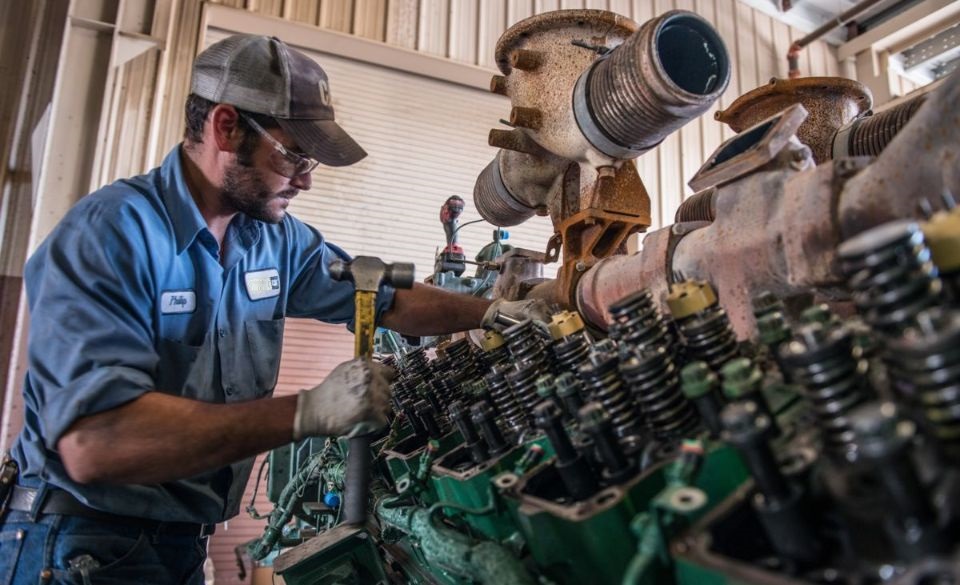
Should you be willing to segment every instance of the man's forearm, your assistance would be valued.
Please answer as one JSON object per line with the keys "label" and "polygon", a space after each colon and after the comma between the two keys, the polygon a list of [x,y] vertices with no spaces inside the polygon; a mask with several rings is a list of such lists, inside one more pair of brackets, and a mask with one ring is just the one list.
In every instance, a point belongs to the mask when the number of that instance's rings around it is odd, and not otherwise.
{"label": "man's forearm", "polygon": [[439,335],[479,328],[484,314],[492,301],[468,295],[455,293],[435,287],[418,283],[410,290],[397,290],[393,306],[383,317],[381,325],[407,335]]}
{"label": "man's forearm", "polygon": [[99,482],[150,484],[186,478],[247,458],[290,442],[297,397],[292,396],[230,404],[212,404],[151,391],[124,406],[78,420],[58,442],[58,450],[71,478],[81,483]]}

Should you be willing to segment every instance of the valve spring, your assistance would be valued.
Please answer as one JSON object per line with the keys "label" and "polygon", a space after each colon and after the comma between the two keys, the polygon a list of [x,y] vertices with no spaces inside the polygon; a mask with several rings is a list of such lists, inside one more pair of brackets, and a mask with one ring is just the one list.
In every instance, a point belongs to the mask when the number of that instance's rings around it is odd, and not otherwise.
{"label": "valve spring", "polygon": [[484,378],[489,389],[489,393],[497,412],[499,420],[505,425],[507,430],[515,434],[520,434],[526,429],[527,420],[505,377],[506,372],[510,370],[510,366],[497,366]]}
{"label": "valve spring", "polygon": [[957,310],[938,307],[918,313],[916,326],[908,329],[890,344],[890,374],[895,388],[921,415],[921,422],[928,432],[936,438],[950,459],[960,461],[960,314]]}
{"label": "valve spring", "polygon": [[510,359],[510,355],[506,345],[502,345],[491,350],[479,352],[477,358],[478,365],[481,369],[480,371],[490,372],[496,366],[507,364]]}
{"label": "valve spring", "polygon": [[844,325],[835,326],[818,322],[801,326],[796,334],[780,348],[780,357],[792,380],[804,388],[806,397],[811,401],[826,447],[833,453],[841,456],[854,448],[854,433],[851,425],[850,414],[855,407],[867,401],[870,397],[865,385],[866,362],[858,359],[854,353],[853,335]]}
{"label": "valve spring", "polygon": [[402,377],[396,380],[393,385],[393,395],[397,403],[402,407],[411,407],[415,401],[415,397],[414,386],[409,379]]}
{"label": "valve spring", "polygon": [[428,381],[421,378],[417,378],[418,383],[414,387],[417,399],[425,401],[432,407],[438,417],[443,418],[446,413],[446,406],[434,387],[436,381],[433,377]]}
{"label": "valve spring", "polygon": [[526,361],[520,361],[514,368],[507,371],[505,377],[528,423],[532,424],[534,408],[541,400],[537,392],[536,381],[542,372],[534,363]]}
{"label": "valve spring", "polygon": [[752,299],[753,315],[758,322],[762,317],[775,313],[785,313],[785,307],[783,301],[781,300],[772,293],[768,291],[764,291]]}
{"label": "valve spring", "polygon": [[404,361],[403,374],[410,374],[415,373],[421,375],[429,370],[429,361],[423,348],[417,348],[406,355]]}
{"label": "valve spring", "polygon": [[677,324],[683,339],[688,357],[693,360],[700,360],[706,362],[713,370],[718,372],[726,362],[738,355],[737,339],[725,311],[719,305],[714,305],[698,313],[678,320]]}
{"label": "valve spring", "polygon": [[392,354],[384,356],[380,359],[380,363],[386,366],[391,368],[396,369],[398,365],[397,357]]}
{"label": "valve spring", "polygon": [[444,414],[453,402],[464,399],[461,384],[455,375],[436,376],[434,384],[434,391],[444,408]]}
{"label": "valve spring", "polygon": [[534,322],[528,319],[506,329],[503,333],[513,363],[519,363],[525,361],[535,364],[538,370],[547,367],[548,359],[546,347],[542,336]]}
{"label": "valve spring", "polygon": [[590,345],[586,338],[581,333],[564,337],[554,341],[550,347],[557,373],[571,372],[575,372],[583,365],[589,362]]}
{"label": "valve spring", "polygon": [[588,401],[598,402],[609,415],[613,424],[614,431],[621,443],[633,442],[642,435],[643,425],[637,408],[631,396],[624,388],[618,370],[619,359],[616,355],[593,354],[592,363],[581,367],[579,373],[589,396]]}
{"label": "valve spring", "polygon": [[613,321],[610,327],[610,336],[620,342],[626,352],[633,348],[665,347],[672,356],[675,352],[677,343],[674,335],[658,308],[653,301],[652,295],[646,289],[631,294],[611,305],[610,310]]}
{"label": "valve spring", "polygon": [[938,303],[942,287],[921,230],[915,222],[905,220],[887,223],[862,233],[844,242],[838,249],[842,269],[853,292],[853,300],[867,323],[884,335],[895,336],[905,328],[911,326],[919,312]]}
{"label": "valve spring", "polygon": [[450,364],[454,366],[461,381],[473,381],[479,377],[479,369],[470,343],[466,338],[462,338],[453,342],[447,346],[445,351]]}
{"label": "valve spring", "polygon": [[682,393],[678,371],[671,357],[663,347],[657,347],[637,351],[620,364],[620,371],[635,400],[639,405],[645,421],[655,437],[662,439],[676,439],[688,434],[698,426],[699,418],[693,406]]}

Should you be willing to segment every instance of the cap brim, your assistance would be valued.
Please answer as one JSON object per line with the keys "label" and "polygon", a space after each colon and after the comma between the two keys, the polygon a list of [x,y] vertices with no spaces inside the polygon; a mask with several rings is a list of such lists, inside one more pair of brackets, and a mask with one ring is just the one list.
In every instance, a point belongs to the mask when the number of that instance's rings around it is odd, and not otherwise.
{"label": "cap brim", "polygon": [[367,152],[333,120],[297,120],[276,118],[280,126],[296,142],[298,147],[313,158],[328,166],[345,166],[354,164],[367,156]]}

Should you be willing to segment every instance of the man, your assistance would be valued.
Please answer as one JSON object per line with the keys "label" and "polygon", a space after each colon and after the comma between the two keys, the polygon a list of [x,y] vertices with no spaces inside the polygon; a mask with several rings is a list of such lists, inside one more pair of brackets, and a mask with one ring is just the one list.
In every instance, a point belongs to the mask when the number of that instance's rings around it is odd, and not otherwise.
{"label": "man", "polygon": [[[285,211],[291,199],[311,186],[311,171],[318,165],[352,165],[367,153],[335,123],[328,79],[318,64],[274,38],[235,35],[211,47],[196,60],[184,143],[171,151],[160,167],[143,176],[119,181],[85,197],[71,210],[26,265],[26,284],[31,312],[29,367],[25,382],[25,424],[11,455],[20,470],[0,532],[0,582],[201,583],[207,539],[215,524],[236,515],[254,455],[304,437],[345,434],[384,424],[388,407],[389,371],[368,361],[356,360],[338,366],[322,384],[293,397],[269,398],[276,383],[285,315],[349,324],[353,313],[353,285],[331,279],[328,264],[348,255]],[[420,285],[403,292],[381,287],[377,309],[379,324],[410,335],[436,335],[490,324],[499,310],[517,317],[543,314],[540,304],[488,302]]]}

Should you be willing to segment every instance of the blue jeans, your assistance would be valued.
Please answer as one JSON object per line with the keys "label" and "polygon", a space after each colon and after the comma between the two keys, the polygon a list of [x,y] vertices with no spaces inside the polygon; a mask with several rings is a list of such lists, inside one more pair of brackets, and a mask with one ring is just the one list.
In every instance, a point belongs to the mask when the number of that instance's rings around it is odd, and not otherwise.
{"label": "blue jeans", "polygon": [[88,585],[109,584],[204,585],[202,565],[205,559],[208,537],[157,533],[137,527],[92,520],[74,516],[42,515],[34,523],[27,512],[9,511],[0,526],[0,585],[55,584]]}

